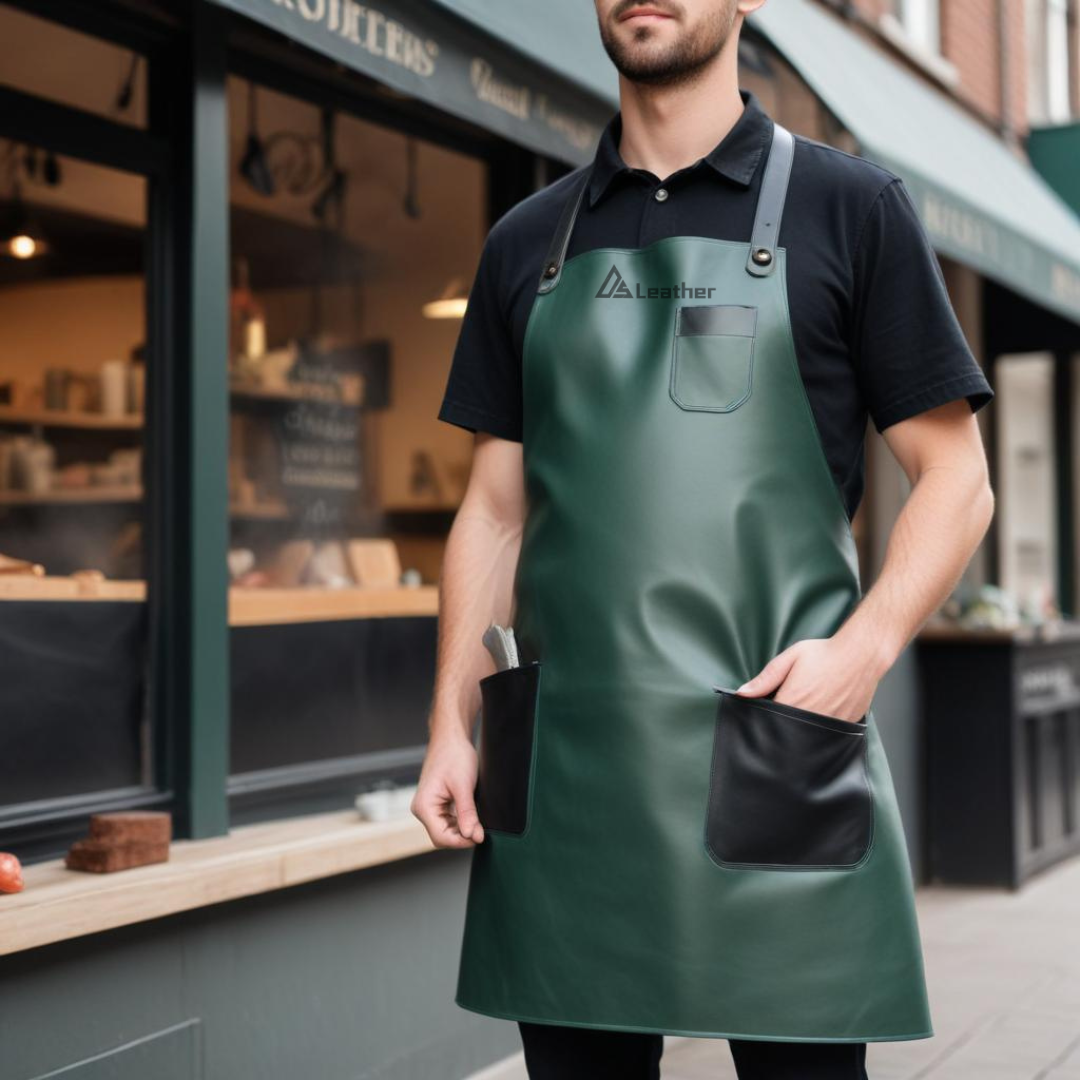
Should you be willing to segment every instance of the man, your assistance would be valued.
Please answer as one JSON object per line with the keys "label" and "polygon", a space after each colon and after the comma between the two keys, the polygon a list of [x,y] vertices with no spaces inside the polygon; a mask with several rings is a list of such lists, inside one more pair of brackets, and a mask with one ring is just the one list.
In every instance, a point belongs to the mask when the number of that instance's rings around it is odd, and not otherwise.
{"label": "man", "polygon": [[[870,705],[880,678],[951,590],[987,529],[994,505],[974,412],[993,397],[950,308],[940,270],[902,181],[884,168],[784,130],[737,81],[737,42],[744,18],[764,0],[595,0],[602,39],[620,74],[620,112],[604,131],[594,161],[527,199],[496,223],[485,245],[439,417],[477,433],[470,485],[451,531],[442,572],[439,659],[429,748],[412,808],[439,847],[474,849],[456,1002],[478,1012],[518,1022],[532,1078],[657,1078],[664,1033],[728,1039],[741,1078],[864,1078],[866,1043],[932,1035],[906,848],[889,770]],[[913,483],[875,586],[862,596],[850,523],[863,489],[863,439],[868,414]],[[492,621],[514,629],[519,662],[493,672],[480,640]],[[481,705],[479,756],[471,734]]]}

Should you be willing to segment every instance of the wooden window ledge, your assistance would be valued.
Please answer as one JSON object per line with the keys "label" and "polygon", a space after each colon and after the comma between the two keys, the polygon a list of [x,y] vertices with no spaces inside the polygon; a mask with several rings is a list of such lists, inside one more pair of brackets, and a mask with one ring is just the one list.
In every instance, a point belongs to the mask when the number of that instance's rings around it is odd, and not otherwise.
{"label": "wooden window ledge", "polygon": [[399,860],[435,849],[421,823],[411,815],[384,822],[368,822],[352,810],[282,820],[234,829],[228,836],[203,840],[172,841],[169,861],[107,874],[67,870],[62,859],[31,865],[24,869],[25,889],[20,893],[0,896],[0,956],[123,926]]}

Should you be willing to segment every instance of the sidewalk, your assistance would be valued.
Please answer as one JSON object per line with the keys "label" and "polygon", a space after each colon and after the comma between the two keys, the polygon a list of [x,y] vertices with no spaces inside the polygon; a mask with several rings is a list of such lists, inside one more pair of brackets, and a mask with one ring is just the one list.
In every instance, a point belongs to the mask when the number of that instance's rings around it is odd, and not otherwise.
{"label": "sidewalk", "polygon": [[[1080,1080],[1080,858],[1069,863],[1035,878],[1018,894],[997,890],[932,887],[919,890],[918,902],[936,1037],[912,1042],[870,1045],[867,1069],[872,1080]],[[663,1080],[736,1080],[726,1045],[722,1040],[669,1039],[663,1058]],[[526,1073],[519,1058],[483,1075],[502,1080],[525,1080]]]}

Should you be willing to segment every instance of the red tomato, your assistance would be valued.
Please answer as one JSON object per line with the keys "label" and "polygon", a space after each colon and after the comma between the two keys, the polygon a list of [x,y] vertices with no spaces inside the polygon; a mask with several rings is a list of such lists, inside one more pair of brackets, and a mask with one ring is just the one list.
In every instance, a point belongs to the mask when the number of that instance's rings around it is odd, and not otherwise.
{"label": "red tomato", "polygon": [[21,865],[17,857],[13,854],[0,852],[0,893],[16,893],[22,891],[24,884]]}

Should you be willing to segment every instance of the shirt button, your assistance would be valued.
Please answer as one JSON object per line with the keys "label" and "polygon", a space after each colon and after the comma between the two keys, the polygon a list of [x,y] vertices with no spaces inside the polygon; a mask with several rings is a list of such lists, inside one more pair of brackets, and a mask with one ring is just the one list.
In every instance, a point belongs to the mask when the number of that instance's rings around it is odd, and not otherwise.
{"label": "shirt button", "polygon": [[662,187],[655,192],[654,197],[658,202],[663,202],[667,200],[669,196],[669,191]]}

